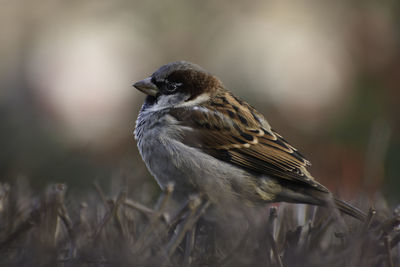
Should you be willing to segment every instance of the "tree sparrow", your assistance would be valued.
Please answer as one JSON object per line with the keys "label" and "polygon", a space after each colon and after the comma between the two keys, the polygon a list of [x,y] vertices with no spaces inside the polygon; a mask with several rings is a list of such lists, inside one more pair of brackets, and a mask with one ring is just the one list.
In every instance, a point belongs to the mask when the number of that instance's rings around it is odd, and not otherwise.
{"label": "tree sparrow", "polygon": [[265,118],[251,106],[228,91],[219,79],[197,65],[183,61],[165,64],[149,77],[132,85],[148,95],[141,109],[136,123],[135,136],[140,153],[147,167],[163,190],[170,181],[174,183],[177,192],[186,195],[195,192],[201,193],[214,203],[218,204],[236,201],[253,204],[285,201],[283,202],[302,203],[326,206],[332,202],[339,210],[360,220],[364,220],[366,216],[362,211],[332,196],[328,189],[316,181],[306,169],[311,163],[306,159],[280,135],[273,130]]}

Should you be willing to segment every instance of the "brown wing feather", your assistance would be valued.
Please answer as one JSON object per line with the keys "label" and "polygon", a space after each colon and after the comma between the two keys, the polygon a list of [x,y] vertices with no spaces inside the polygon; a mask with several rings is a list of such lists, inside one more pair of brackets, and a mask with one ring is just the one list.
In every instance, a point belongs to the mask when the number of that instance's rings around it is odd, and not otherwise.
{"label": "brown wing feather", "polygon": [[[311,164],[292,146],[278,134],[274,132],[261,114],[245,102],[235,97],[227,91],[222,94],[215,96],[213,100],[199,106],[187,108],[176,108],[171,110],[171,114],[179,121],[182,126],[182,142],[190,146],[199,148],[215,157],[225,161],[245,168],[251,171],[264,174],[289,181],[300,183],[307,184],[321,191],[328,192],[326,188],[317,182],[305,168]],[[239,110],[239,106],[245,107]]]}

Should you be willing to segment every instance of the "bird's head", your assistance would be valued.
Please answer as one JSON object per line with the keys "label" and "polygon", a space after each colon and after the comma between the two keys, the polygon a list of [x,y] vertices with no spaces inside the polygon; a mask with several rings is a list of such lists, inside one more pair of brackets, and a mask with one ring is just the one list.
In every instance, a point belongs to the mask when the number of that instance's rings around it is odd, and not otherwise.
{"label": "bird's head", "polygon": [[148,95],[148,101],[164,106],[187,106],[201,103],[207,101],[218,89],[222,88],[222,84],[220,80],[197,65],[186,61],[178,61],[164,65],[161,67],[149,77],[135,83],[132,85],[137,89]]}

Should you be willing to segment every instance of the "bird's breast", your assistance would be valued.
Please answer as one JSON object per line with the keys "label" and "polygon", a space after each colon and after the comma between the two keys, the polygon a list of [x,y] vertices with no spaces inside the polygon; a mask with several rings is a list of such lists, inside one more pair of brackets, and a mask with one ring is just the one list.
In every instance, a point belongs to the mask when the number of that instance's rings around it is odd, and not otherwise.
{"label": "bird's breast", "polygon": [[164,189],[169,182],[173,182],[179,186],[187,185],[190,179],[186,178],[187,174],[184,170],[182,160],[182,149],[177,148],[176,141],[179,135],[179,131],[176,119],[162,111],[152,112],[145,111],[140,113],[136,123],[135,136],[138,148],[144,162],[151,173],[156,179],[161,188]]}

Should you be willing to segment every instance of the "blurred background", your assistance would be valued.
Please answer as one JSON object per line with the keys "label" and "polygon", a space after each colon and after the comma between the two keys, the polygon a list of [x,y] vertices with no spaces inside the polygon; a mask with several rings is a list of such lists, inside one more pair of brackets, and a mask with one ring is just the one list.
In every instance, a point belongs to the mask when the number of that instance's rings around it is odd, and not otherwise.
{"label": "blurred background", "polygon": [[49,183],[64,182],[74,194],[85,193],[95,180],[108,190],[112,190],[112,181],[120,181],[142,200],[152,200],[160,191],[140,159],[133,136],[135,121],[144,96],[132,87],[132,83],[149,75],[160,66],[173,60],[188,60],[196,63],[218,76],[230,90],[249,102],[267,117],[272,126],[301,151],[313,164],[311,171],[316,178],[347,200],[361,193],[369,195],[373,199],[379,191],[392,203],[400,201],[400,15],[400,1],[250,1],[126,1],[122,0],[106,1],[2,0],[0,13],[0,181],[13,182],[23,180],[39,190]]}

